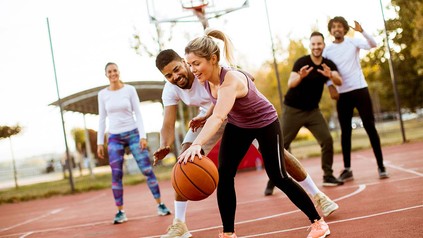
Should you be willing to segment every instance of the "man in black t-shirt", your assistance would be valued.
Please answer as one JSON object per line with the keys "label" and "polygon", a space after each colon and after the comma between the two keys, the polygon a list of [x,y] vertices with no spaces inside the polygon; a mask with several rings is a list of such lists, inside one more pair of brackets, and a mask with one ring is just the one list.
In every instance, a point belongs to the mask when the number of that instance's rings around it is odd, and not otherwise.
{"label": "man in black t-shirt", "polygon": [[[313,135],[317,140],[321,148],[322,156],[321,154],[322,169],[324,173],[323,180],[323,186],[335,186],[342,185],[343,182],[334,177],[332,168],[333,162],[333,140],[326,121],[323,116],[319,108],[319,103],[323,92],[324,86],[329,79],[333,84],[338,86],[342,84],[342,79],[340,75],[337,71],[337,67],[332,61],[322,57],[322,53],[325,46],[323,35],[319,32],[313,32],[310,37],[310,44],[311,54],[302,57],[297,60],[294,65],[288,81],[288,91],[285,96],[282,123],[284,138],[284,146],[287,150],[297,135],[302,126],[306,127]],[[269,180],[265,193],[272,192],[274,186]]]}

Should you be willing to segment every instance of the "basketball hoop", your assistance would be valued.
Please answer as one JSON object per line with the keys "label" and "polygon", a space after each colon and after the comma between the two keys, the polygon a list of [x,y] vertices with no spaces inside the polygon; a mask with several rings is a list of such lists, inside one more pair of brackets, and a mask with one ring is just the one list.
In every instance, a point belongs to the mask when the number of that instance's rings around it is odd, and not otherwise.
{"label": "basketball hoop", "polygon": [[205,16],[205,8],[208,4],[208,0],[180,0],[181,4],[183,9],[188,10],[192,10],[202,24],[204,29],[205,29],[209,26],[207,18]]}
{"label": "basketball hoop", "polygon": [[197,11],[201,9],[204,9],[208,4],[208,0],[180,0],[182,7],[183,8],[187,10],[193,10]]}

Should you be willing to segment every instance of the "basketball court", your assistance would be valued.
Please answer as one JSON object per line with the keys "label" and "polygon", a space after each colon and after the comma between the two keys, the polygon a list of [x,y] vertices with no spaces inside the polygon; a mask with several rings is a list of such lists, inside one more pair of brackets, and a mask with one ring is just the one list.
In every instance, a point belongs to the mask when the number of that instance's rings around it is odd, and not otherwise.
{"label": "basketball court", "polygon": [[[338,187],[322,187],[322,172],[320,168],[320,158],[316,157],[301,161],[303,165],[321,190],[339,204],[340,208],[325,220],[330,225],[331,237],[420,237],[423,232],[423,165],[422,156],[423,141],[399,145],[383,147],[386,166],[391,178],[383,180],[379,180],[375,161],[372,150],[368,149],[352,153],[352,165],[355,180]],[[172,222],[173,216],[158,216],[154,200],[145,183],[140,185],[125,186],[124,195],[125,209],[129,222],[113,226],[112,222],[116,211],[111,189],[90,192],[66,196],[61,196],[13,204],[1,205],[0,228],[0,237],[20,238],[85,237],[120,237],[131,238],[158,237],[166,233],[166,229]],[[276,190],[272,196],[265,197],[263,193],[268,179],[264,170],[249,170],[238,173],[236,178],[237,208],[235,226],[238,237],[306,237],[308,233],[307,229],[310,223],[305,215],[295,207],[281,191]],[[199,20],[206,28],[207,20],[248,6],[248,1],[240,0],[237,7],[222,5],[232,1],[217,0],[211,1],[207,7],[194,3],[203,1],[180,1],[185,4],[179,13],[180,6],[175,7],[168,4],[166,9],[157,10],[154,5],[161,1],[170,2],[165,0],[147,0],[151,23],[195,21]],[[217,237],[222,229],[215,192],[208,199],[189,203],[187,213],[187,224],[194,237],[204,238]],[[173,212],[173,188],[170,180],[160,182],[162,200]],[[342,155],[335,155],[333,170],[337,176],[343,167]]]}
{"label": "basketball court", "polygon": [[[420,237],[423,232],[423,166],[422,155],[423,141],[383,148],[387,168],[391,177],[385,180],[379,180],[375,160],[371,149],[352,153],[352,163],[355,180],[338,187],[322,187],[320,158],[313,158],[301,161],[319,188],[339,204],[340,208],[324,220],[329,223],[332,237]],[[0,237],[41,237],[45,238],[56,237],[158,237],[166,232],[168,225],[172,222],[173,216],[160,217],[156,213],[156,206],[146,184],[125,187],[125,208],[129,221],[119,225],[112,225],[115,209],[111,189],[13,204],[1,205]],[[308,233],[307,229],[310,224],[305,215],[296,208],[281,191],[275,191],[273,196],[265,197],[263,193],[268,178],[264,171],[250,170],[236,174],[236,187],[238,202],[236,218],[236,230],[238,237],[306,237]],[[215,192],[205,200],[188,203],[187,224],[194,237],[217,237],[222,230]],[[163,202],[173,211],[173,190],[170,180],[160,182]],[[334,171],[337,175],[342,168],[342,155],[335,155]]]}

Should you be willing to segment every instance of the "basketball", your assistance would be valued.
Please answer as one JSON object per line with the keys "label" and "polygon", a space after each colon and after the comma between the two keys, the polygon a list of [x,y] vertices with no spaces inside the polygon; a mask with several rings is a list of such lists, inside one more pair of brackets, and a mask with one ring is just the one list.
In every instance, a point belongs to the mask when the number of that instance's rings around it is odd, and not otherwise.
{"label": "basketball", "polygon": [[211,195],[215,190],[217,186],[219,178],[217,169],[215,165],[212,160],[205,156],[200,159],[197,155],[193,162],[188,161],[186,164],[182,163],[176,163],[173,168],[172,173],[171,179],[172,185],[174,189],[179,195],[188,200],[195,201],[203,200]]}

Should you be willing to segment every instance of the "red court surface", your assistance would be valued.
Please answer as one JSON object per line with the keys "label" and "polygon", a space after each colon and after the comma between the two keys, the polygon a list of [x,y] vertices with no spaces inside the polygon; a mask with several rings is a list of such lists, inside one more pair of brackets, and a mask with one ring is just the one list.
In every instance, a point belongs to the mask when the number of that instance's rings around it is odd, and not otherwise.
{"label": "red court surface", "polygon": [[[384,180],[379,180],[375,161],[371,148],[352,153],[352,167],[355,179],[339,187],[322,187],[322,172],[320,168],[320,158],[313,158],[301,161],[320,189],[338,203],[340,208],[324,220],[329,223],[332,237],[422,237],[423,231],[423,141],[394,146],[388,146],[383,148],[386,165],[391,177]],[[120,225],[112,225],[115,209],[111,189],[13,204],[0,205],[0,237],[41,237],[45,238],[56,237],[158,237],[164,233],[173,219],[173,215],[163,217],[157,216],[155,203],[145,184],[125,187],[125,208],[129,221]],[[306,237],[308,233],[307,229],[310,224],[305,215],[296,208],[281,191],[275,191],[273,196],[265,197],[263,194],[267,179],[265,171],[243,171],[236,176],[236,186],[238,201],[236,220],[236,230],[238,237]],[[218,237],[218,233],[222,230],[215,192],[208,199],[189,203],[187,214],[187,223],[194,237]],[[161,181],[162,199],[173,212],[173,192],[170,181]],[[335,176],[343,169],[342,155],[336,155],[334,165]]]}

